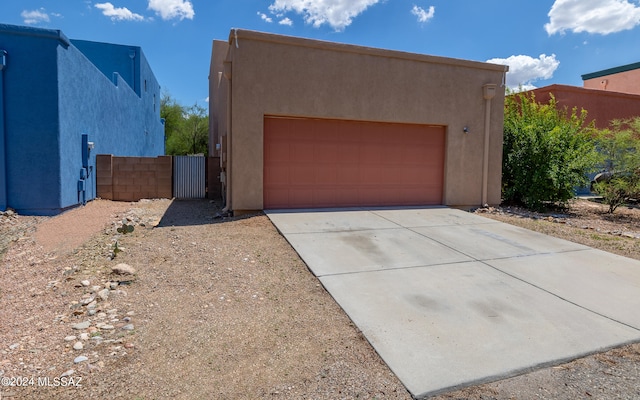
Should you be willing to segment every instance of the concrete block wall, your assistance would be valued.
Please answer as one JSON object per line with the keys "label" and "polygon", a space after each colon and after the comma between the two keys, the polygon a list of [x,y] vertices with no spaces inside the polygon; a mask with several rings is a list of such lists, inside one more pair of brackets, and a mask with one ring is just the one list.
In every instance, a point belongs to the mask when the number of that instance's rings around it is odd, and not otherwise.
{"label": "concrete block wall", "polygon": [[113,200],[113,155],[96,155],[96,174],[97,196],[104,199]]}
{"label": "concrete block wall", "polygon": [[118,201],[136,201],[146,198],[172,198],[172,182],[173,168],[171,156],[145,157],[117,157],[110,155],[97,155],[96,162],[97,196],[106,199]]}

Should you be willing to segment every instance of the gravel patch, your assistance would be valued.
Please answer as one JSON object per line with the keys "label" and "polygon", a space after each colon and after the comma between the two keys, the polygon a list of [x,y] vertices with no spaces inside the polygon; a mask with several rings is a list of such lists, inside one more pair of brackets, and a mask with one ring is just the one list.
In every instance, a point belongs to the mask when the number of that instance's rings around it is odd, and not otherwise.
{"label": "gravel patch", "polygon": [[[198,398],[361,399],[408,399],[412,398],[358,330],[262,213],[234,218],[223,215],[218,204],[207,201],[145,200],[131,204],[98,200],[53,218],[0,215],[1,234],[0,307],[3,311],[0,327],[0,377],[24,386],[1,386],[1,399],[194,399]],[[640,345],[635,344],[576,360],[570,363],[534,371],[513,378],[443,394],[434,399],[640,399]],[[476,210],[490,217],[640,259],[636,232],[640,232],[640,215],[637,209],[626,209],[614,216],[605,215],[598,203],[578,201],[564,214],[535,214],[516,209],[501,208]]]}

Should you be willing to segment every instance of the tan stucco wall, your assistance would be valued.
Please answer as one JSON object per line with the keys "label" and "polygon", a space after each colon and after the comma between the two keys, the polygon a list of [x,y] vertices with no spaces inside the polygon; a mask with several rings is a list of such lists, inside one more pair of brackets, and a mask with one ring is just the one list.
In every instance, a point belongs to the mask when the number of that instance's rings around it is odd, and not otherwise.
{"label": "tan stucco wall", "polygon": [[[491,100],[488,189],[488,204],[500,204],[504,90],[501,86],[506,67],[490,64],[376,49],[239,30],[230,34],[226,61],[230,62],[231,92],[231,140],[226,141],[230,148],[230,206],[235,210],[263,209],[263,121],[265,115],[272,115],[440,125],[447,126],[444,204],[454,206],[481,206],[485,113],[486,102],[483,96],[483,85],[497,84],[496,96]],[[211,80],[210,96],[225,97],[224,93]],[[220,60],[213,60],[211,65],[220,65]],[[462,132],[465,126],[469,128],[469,133]]]}
{"label": "tan stucco wall", "polygon": [[640,69],[633,69],[635,70],[626,71],[603,76],[591,79],[584,80],[583,83],[584,88],[610,91],[633,94],[640,94]]}
{"label": "tan stucco wall", "polygon": [[228,50],[228,44],[226,41],[214,40],[212,47],[212,55],[209,76],[210,88],[209,111],[209,132],[210,136],[208,154],[212,156],[219,156],[221,152],[216,150],[216,144],[220,144],[220,136],[225,135],[226,119],[228,80],[223,77],[223,62],[226,57]]}

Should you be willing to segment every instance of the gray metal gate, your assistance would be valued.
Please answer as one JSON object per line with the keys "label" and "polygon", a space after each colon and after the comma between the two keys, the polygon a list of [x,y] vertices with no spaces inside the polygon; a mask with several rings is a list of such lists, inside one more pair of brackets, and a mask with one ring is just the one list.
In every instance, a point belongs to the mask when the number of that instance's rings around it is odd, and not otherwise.
{"label": "gray metal gate", "polygon": [[206,198],[205,169],[205,156],[174,156],[173,161],[173,179],[174,183],[173,192],[175,198],[183,199],[196,198]]}

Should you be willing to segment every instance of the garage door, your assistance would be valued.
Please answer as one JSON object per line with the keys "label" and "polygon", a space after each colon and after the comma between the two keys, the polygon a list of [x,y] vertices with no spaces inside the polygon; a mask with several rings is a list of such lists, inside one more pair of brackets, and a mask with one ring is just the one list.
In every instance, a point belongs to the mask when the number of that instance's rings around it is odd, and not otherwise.
{"label": "garage door", "polygon": [[439,126],[381,123],[332,120],[266,117],[264,123],[264,209],[361,206],[420,205],[442,205],[443,194],[445,141],[445,127]]}

